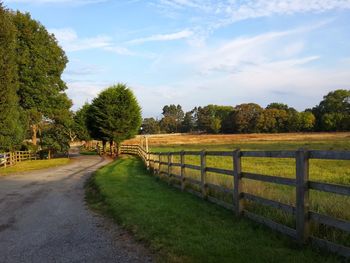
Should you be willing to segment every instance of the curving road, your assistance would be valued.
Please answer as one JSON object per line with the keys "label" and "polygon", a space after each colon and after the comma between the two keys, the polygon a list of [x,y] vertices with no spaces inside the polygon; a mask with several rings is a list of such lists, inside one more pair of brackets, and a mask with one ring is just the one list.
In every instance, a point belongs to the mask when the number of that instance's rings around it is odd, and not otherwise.
{"label": "curving road", "polygon": [[0,262],[152,262],[151,256],[143,246],[138,244],[124,231],[112,222],[95,214],[88,209],[84,201],[84,183],[91,173],[110,161],[97,156],[77,156],[71,164],[56,168],[22,174],[0,177]]}

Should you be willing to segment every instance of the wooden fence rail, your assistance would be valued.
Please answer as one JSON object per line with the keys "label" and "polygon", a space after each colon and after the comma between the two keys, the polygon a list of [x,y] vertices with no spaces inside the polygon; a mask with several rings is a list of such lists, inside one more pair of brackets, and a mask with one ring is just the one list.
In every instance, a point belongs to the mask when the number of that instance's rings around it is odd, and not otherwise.
{"label": "wooden fence rail", "polygon": [[15,165],[17,163],[24,161],[31,160],[35,160],[38,158],[37,154],[29,151],[17,151],[13,152],[10,152],[0,153],[3,157],[1,162],[0,165],[0,166],[7,167]]}
{"label": "wooden fence rail", "polygon": [[[350,196],[350,186],[309,181],[309,159],[350,160],[350,151],[310,151],[302,149],[295,151],[197,151],[166,152],[146,152],[140,145],[124,145],[120,148],[122,153],[138,155],[144,162],[148,169],[152,170],[157,175],[164,174],[166,177],[178,180],[179,184],[173,185],[224,207],[234,211],[237,216],[243,216],[274,229],[295,239],[300,244],[305,244],[310,242],[313,244],[344,256],[350,259],[350,247],[345,246],[312,236],[310,229],[310,222],[314,222],[328,226],[350,233],[350,222],[325,215],[320,214],[310,210],[309,205],[309,189],[341,195]],[[296,173],[295,178],[288,178],[250,173],[242,171],[241,161],[242,157],[269,158],[294,158],[296,162]],[[296,195],[295,206],[286,204],[276,201],[263,198],[250,193],[245,193],[242,187],[242,180],[248,179],[295,187]],[[244,206],[244,200],[248,200],[262,205],[279,209],[294,216],[295,218],[295,229],[276,222],[272,220],[246,210]],[[232,157],[233,169],[231,170],[211,167],[207,167],[206,162],[206,156],[219,156]],[[228,188],[206,182],[206,172],[212,172],[233,177],[233,189]],[[213,189],[216,191],[232,195],[233,205],[208,194],[208,189]],[[186,169],[192,169],[200,172],[200,181],[186,176]],[[185,160],[188,155],[200,157],[200,165],[187,164]],[[180,163],[173,163],[173,156],[180,156]],[[172,167],[180,167],[180,174],[174,174]],[[164,165],[166,169],[161,169]]]}

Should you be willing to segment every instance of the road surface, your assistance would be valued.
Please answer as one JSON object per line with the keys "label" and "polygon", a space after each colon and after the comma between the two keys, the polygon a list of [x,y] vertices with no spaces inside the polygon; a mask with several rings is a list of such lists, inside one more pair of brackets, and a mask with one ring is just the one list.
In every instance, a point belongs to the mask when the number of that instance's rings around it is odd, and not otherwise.
{"label": "road surface", "polygon": [[84,201],[84,183],[91,173],[110,161],[97,156],[77,156],[71,164],[64,166],[38,171],[21,174],[0,177],[0,262],[142,262],[152,262],[151,256],[143,246],[135,242],[127,233],[112,222],[90,211]]}

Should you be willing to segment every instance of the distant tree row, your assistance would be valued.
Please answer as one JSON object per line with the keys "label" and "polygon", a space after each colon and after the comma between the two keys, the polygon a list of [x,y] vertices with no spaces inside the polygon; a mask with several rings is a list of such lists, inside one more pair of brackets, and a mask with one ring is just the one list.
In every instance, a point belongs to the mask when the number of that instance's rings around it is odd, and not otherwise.
{"label": "distant tree row", "polygon": [[[35,150],[39,148],[55,151],[64,151],[68,150],[73,120],[70,108],[72,104],[65,93],[66,85],[60,77],[68,61],[64,52],[59,46],[54,36],[47,31],[43,25],[32,19],[30,15],[8,10],[0,3],[0,130],[0,150],[5,151],[29,147]],[[22,144],[25,139],[27,141],[26,145]]]}
{"label": "distant tree row", "polygon": [[234,107],[230,106],[208,105],[204,107],[196,107],[190,111],[185,113],[180,105],[167,105],[163,107],[162,119],[158,120],[151,118],[145,118],[142,125],[144,133],[148,134],[163,133],[190,132],[202,132],[215,134],[222,133],[266,133],[289,132],[330,131],[350,131],[350,90],[336,90],[327,94],[319,104],[313,108],[300,112],[293,108],[283,103],[271,103],[265,108],[253,103],[247,103],[238,105]]}

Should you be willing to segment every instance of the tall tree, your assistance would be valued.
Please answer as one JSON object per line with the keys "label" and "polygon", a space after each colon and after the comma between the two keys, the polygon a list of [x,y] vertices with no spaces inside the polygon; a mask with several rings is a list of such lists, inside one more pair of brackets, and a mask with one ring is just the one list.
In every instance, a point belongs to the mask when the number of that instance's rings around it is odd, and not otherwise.
{"label": "tall tree", "polygon": [[318,106],[314,107],[312,110],[317,120],[316,125],[317,130],[329,131],[341,131],[350,130],[350,90],[339,89],[328,93],[323,99]]}
{"label": "tall tree", "polygon": [[183,122],[184,114],[181,105],[177,105],[171,104],[172,105],[167,105],[163,107],[163,111],[162,113],[164,117],[160,120],[161,129],[167,133],[178,132],[180,131],[182,120]]}
{"label": "tall tree", "polygon": [[197,124],[199,129],[208,133],[217,133],[222,132],[227,133],[232,131],[232,119],[230,119],[231,115],[233,111],[233,107],[229,106],[222,106],[210,104],[204,107],[199,107],[197,111]]}
{"label": "tall tree", "polygon": [[0,150],[11,150],[22,142],[24,134],[23,129],[23,122],[21,122],[17,94],[16,96],[17,88],[16,44],[16,29],[11,20],[9,12],[3,6],[0,1],[0,109]]}
{"label": "tall tree", "polygon": [[88,111],[88,126],[92,133],[93,138],[102,140],[104,143],[108,141],[117,143],[117,149],[122,141],[131,138],[138,133],[142,122],[141,113],[141,109],[132,91],[124,84],[117,84],[101,92],[93,101]]}
{"label": "tall tree", "polygon": [[[61,108],[62,104],[57,104],[57,101],[62,102],[63,97],[62,93],[67,88],[65,82],[61,79],[61,75],[68,61],[64,51],[60,48],[54,35],[48,33],[44,26],[37,21],[33,20],[28,12],[25,14],[18,12],[12,14],[12,20],[17,29],[17,46],[16,51],[17,55],[18,75],[19,88],[18,93],[20,104],[27,114],[32,132],[32,142],[36,146],[37,134],[39,125],[42,120],[47,118],[54,119],[56,114],[63,110],[69,111],[69,108]],[[67,106],[67,103],[62,103]]]}
{"label": "tall tree", "polygon": [[249,103],[245,104],[241,104],[236,106],[235,108],[234,119],[235,130],[241,133],[249,133],[258,132],[259,130],[259,119],[264,109],[257,104],[253,103]]}
{"label": "tall tree", "polygon": [[88,112],[90,105],[91,104],[85,103],[74,115],[74,127],[77,138],[84,141],[88,141],[92,139],[91,138],[87,125]]}
{"label": "tall tree", "polygon": [[156,119],[152,118],[145,118],[143,121],[142,126],[143,130],[141,131],[145,134],[158,134],[160,131],[160,127],[159,123]]}
{"label": "tall tree", "polygon": [[186,112],[183,120],[182,125],[181,131],[184,132],[190,132],[194,131],[196,127],[196,124],[195,113],[193,109],[192,111]]}

